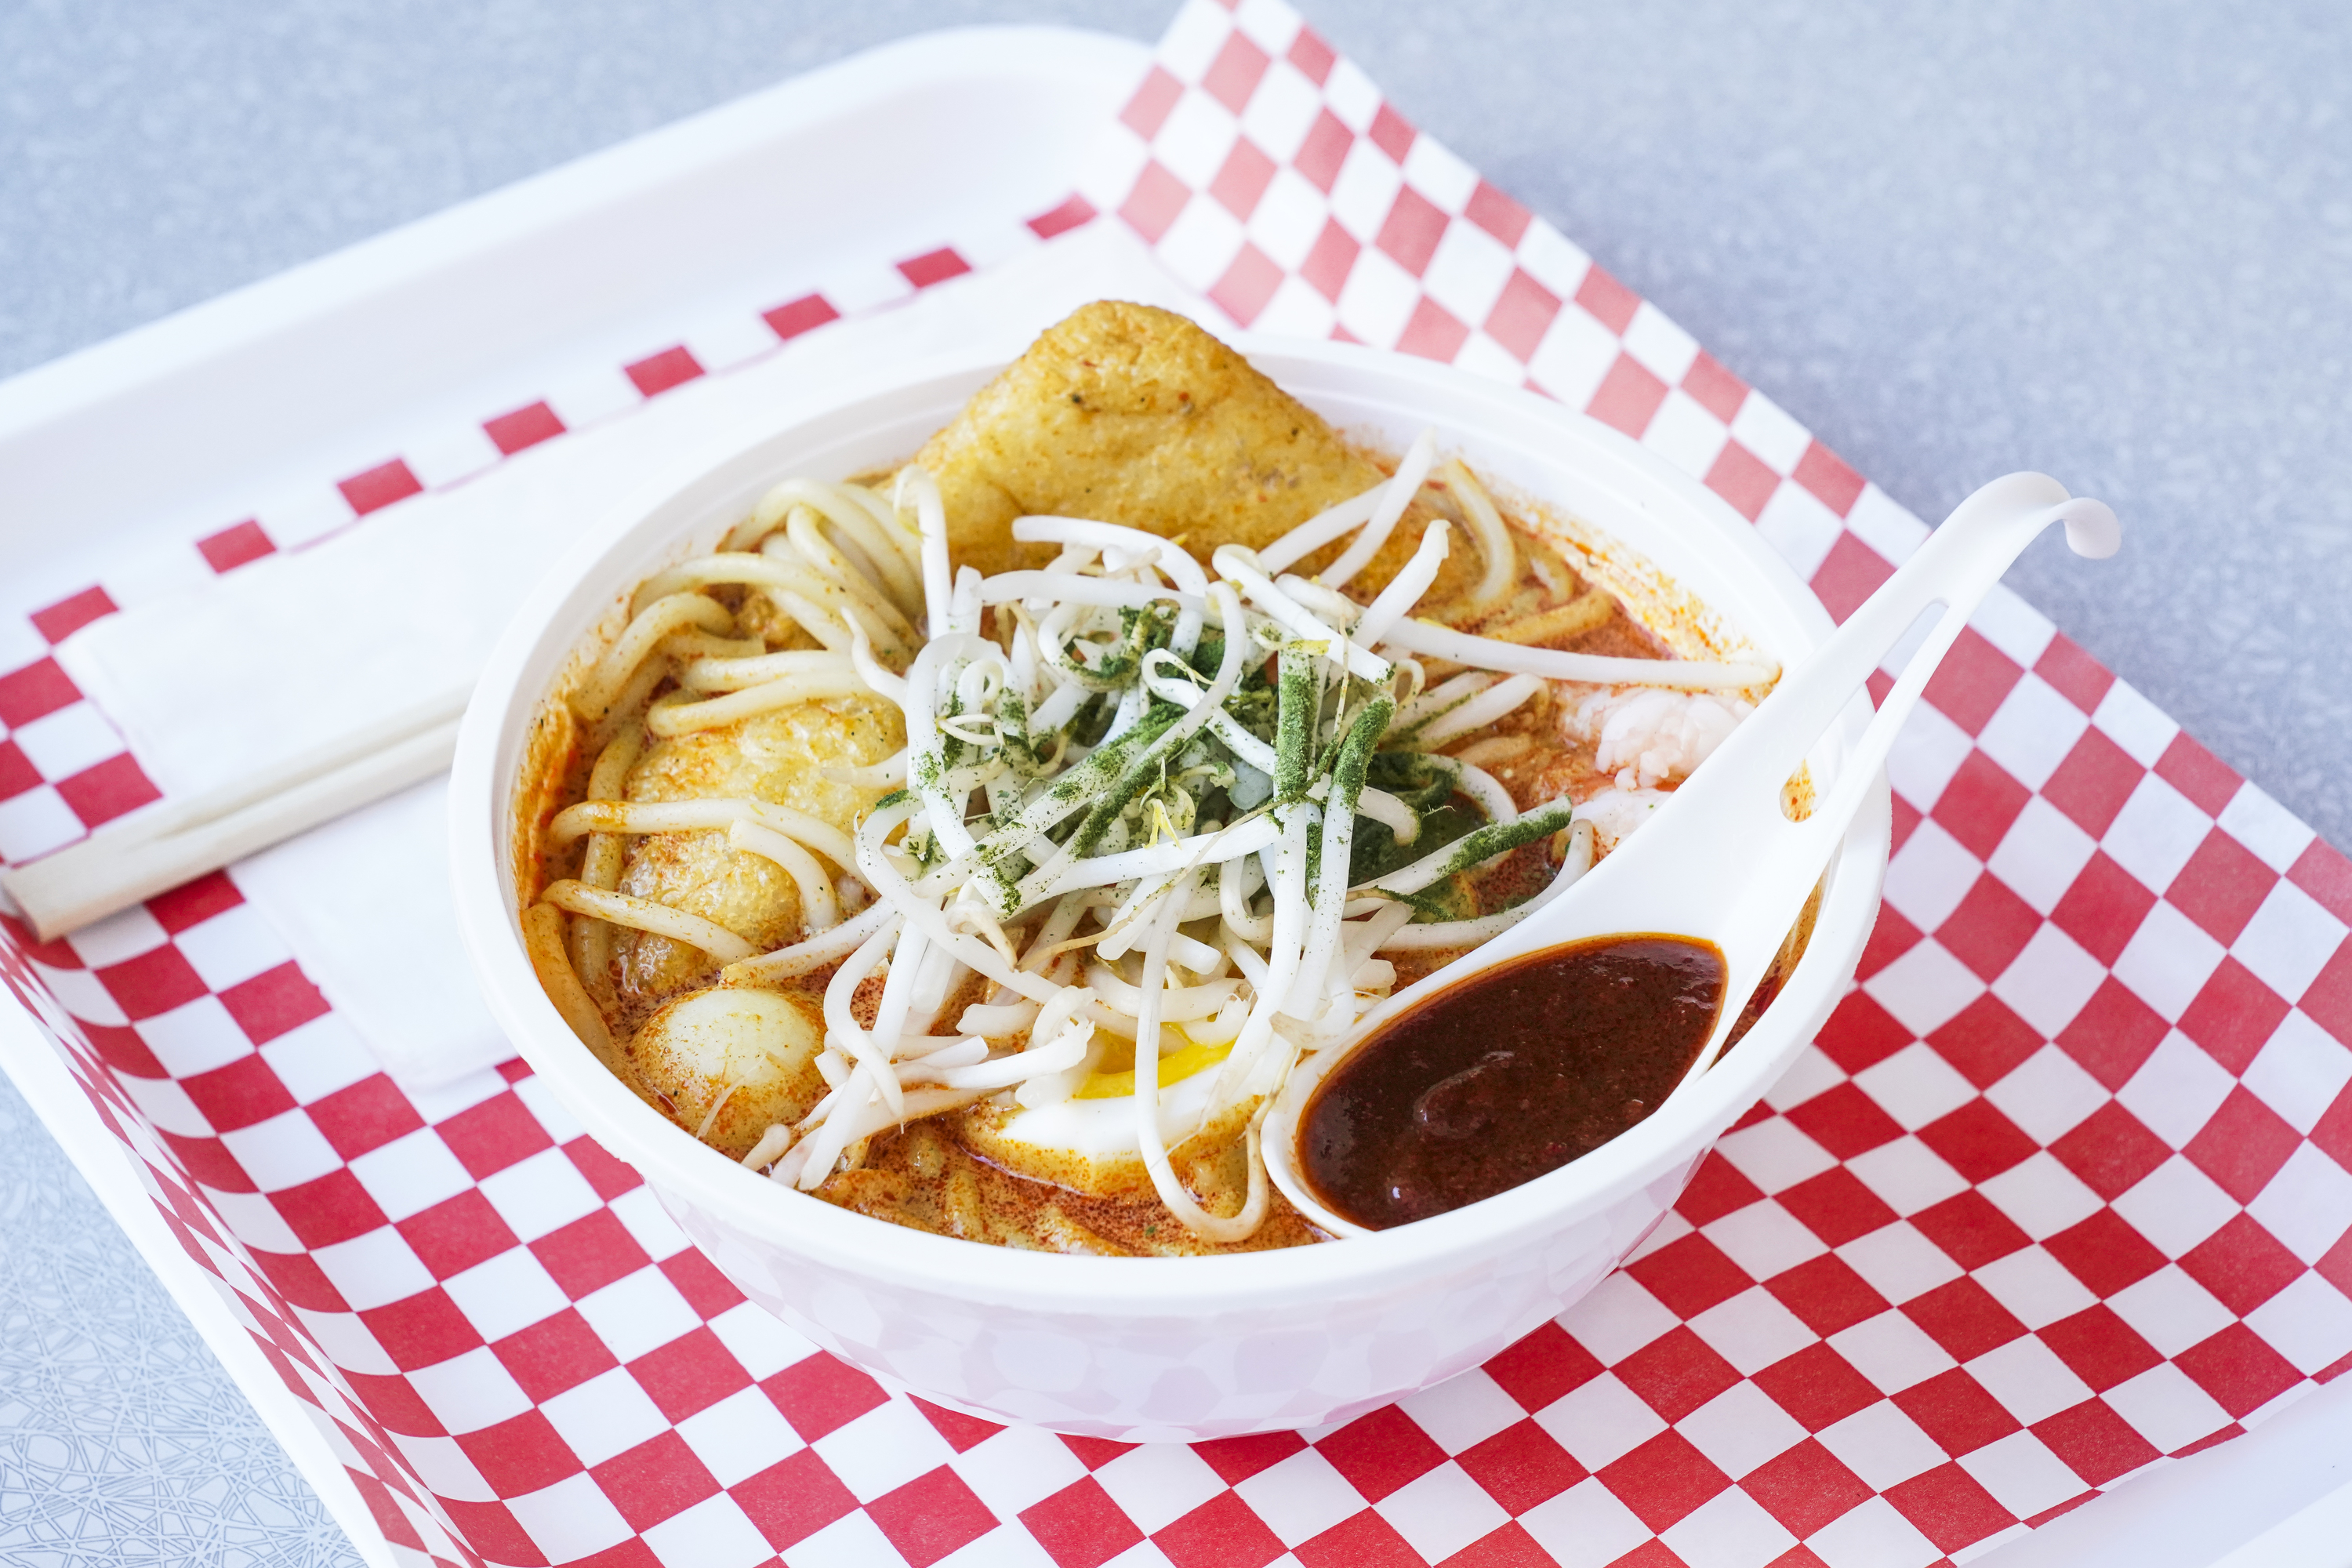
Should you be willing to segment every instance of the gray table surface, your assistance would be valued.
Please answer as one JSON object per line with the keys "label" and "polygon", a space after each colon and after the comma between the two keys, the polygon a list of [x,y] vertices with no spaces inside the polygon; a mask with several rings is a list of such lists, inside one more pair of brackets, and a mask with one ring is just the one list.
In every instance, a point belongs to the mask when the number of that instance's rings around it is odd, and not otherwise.
{"label": "gray table surface", "polygon": [[[1932,521],[1987,477],[2030,466],[2112,502],[2133,531],[2124,557],[2094,568],[2045,540],[2011,578],[2069,633],[2332,839],[2352,841],[2352,779],[2340,765],[2352,693],[2338,667],[2352,616],[2352,10],[2328,5],[1982,0],[1972,5],[1712,0],[1646,6],[1314,0],[1309,18],[1412,119],[1563,229],[1897,498]],[[508,182],[880,41],[957,22],[1056,21],[1154,38],[1173,6],[1099,0],[571,0],[132,4],[126,0],[0,0],[0,375],[16,372]],[[14,1563],[342,1563],[354,1560],[320,1508],[14,1093],[0,1082],[0,1555]]]}

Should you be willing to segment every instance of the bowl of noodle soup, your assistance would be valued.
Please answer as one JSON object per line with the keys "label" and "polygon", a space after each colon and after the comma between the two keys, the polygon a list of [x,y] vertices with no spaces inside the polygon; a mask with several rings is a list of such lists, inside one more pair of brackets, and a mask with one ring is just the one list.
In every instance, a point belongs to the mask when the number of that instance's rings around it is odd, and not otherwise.
{"label": "bowl of noodle soup", "polygon": [[[1338,1421],[1479,1363],[1591,1289],[1656,1226],[1706,1150],[1803,1048],[1846,986],[1875,917],[1889,828],[1883,784],[1834,859],[1785,969],[1734,1051],[1549,1173],[1432,1218],[1338,1237],[1267,1188],[1254,1142],[1285,1071],[1348,1028],[1346,1005],[1258,1006],[1268,948],[1219,950],[1212,931],[1276,924],[1282,909],[1284,835],[1348,859],[1350,842],[1270,821],[1284,787],[1257,795],[1248,734],[1220,753],[1170,750],[1145,810],[1072,807],[1077,828],[1006,861],[997,906],[964,913],[937,888],[981,865],[983,841],[1066,780],[1105,780],[1195,707],[1225,701],[1261,658],[1269,748],[1286,647],[1352,607],[1281,568],[1309,559],[1293,530],[1215,559],[1214,583],[1077,518],[1024,519],[972,550],[987,574],[885,537],[894,510],[915,531],[927,497],[885,481],[1005,378],[999,361],[929,369],[788,423],[655,498],[619,508],[524,598],[467,710],[451,787],[452,856],[461,927],[490,1006],[523,1056],[600,1143],[635,1166],[694,1242],[751,1299],[843,1359],[971,1413],[1119,1440],[1193,1440]],[[1669,658],[1768,672],[1802,658],[1832,627],[1813,596],[1727,503],[1617,433],[1540,398],[1423,362],[1342,344],[1242,341],[1248,363],[1389,472],[1470,474],[1520,528],[1609,594]],[[1622,752],[1617,787],[1552,807],[1496,799],[1454,857],[1412,851],[1436,808],[1397,811],[1425,776],[1348,766],[1346,696],[1318,705],[1319,792],[1392,826],[1382,889],[1333,873],[1320,951],[1309,889],[1286,961],[1367,1006],[1567,886],[1674,766],[1669,724]],[[1418,724],[1430,750],[1496,759],[1529,674],[1450,675],[1457,646],[1398,616],[1376,665],[1381,725]],[[750,603],[646,619],[655,605],[759,574],[749,560],[790,517],[800,562],[830,548],[878,590],[833,619],[855,638],[751,637]],[[744,734],[761,687],[833,714],[820,737],[770,716],[761,743],[831,794],[716,805],[677,781],[711,763],[699,735]],[[952,764],[1005,728],[1003,693],[1062,691],[1036,668],[1044,653],[1101,679],[1032,723],[1077,727],[1027,775],[924,771],[925,746]],[[785,930],[646,909],[696,876],[714,912],[719,853],[793,913]],[[894,681],[938,682],[939,707],[894,730],[858,706]],[[761,1101],[727,1053],[755,1035],[804,1089]],[[1489,560],[1466,499],[1447,502],[1461,583]],[[1449,767],[1427,794],[1468,813],[1495,778],[1474,763]],[[1808,760],[1811,784],[1829,785],[1867,711],[1857,707]],[[1587,702],[1588,753],[1621,711],[1643,712],[1638,684]],[[1113,683],[1124,635],[1138,657],[1161,703],[1123,699]],[[1155,913],[1153,875],[1189,875],[1218,850],[1249,876],[1210,869]],[[1036,1186],[1087,1194],[1008,1220],[1001,1194]],[[547,974],[550,964],[638,987],[586,1000]],[[943,1156],[903,1130],[955,1120],[949,1175],[923,1184]],[[1221,1113],[1226,1176],[1186,1152]],[[980,1191],[969,1220],[934,1221],[942,1191]],[[590,717],[620,710],[645,726],[640,751]],[[929,963],[884,962],[911,930],[927,931]],[[1188,768],[1213,784],[1180,801],[1165,779]],[[1042,584],[1043,552],[1091,583]],[[1137,1040],[1158,1034],[1161,1070],[1139,1074]],[[1554,697],[1545,722],[1575,731],[1576,706]],[[1267,604],[1321,615],[1269,629]],[[1137,1026],[1139,963],[1159,1007]],[[1516,865],[1524,885],[1494,896],[1496,867]],[[675,656],[657,678],[640,660],[656,646]],[[1335,524],[1314,560],[1348,548]]]}

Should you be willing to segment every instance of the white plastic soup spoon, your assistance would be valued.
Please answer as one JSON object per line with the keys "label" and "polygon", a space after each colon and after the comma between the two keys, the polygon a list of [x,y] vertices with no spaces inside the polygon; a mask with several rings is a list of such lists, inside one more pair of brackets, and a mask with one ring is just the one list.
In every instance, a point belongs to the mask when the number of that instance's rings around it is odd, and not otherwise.
{"label": "white plastic soup spoon", "polygon": [[[1925,544],[1806,660],[1793,670],[1641,828],[1569,890],[1526,921],[1368,1013],[1349,1037],[1294,1071],[1271,1117],[1264,1151],[1276,1183],[1312,1222],[1339,1235],[1368,1235],[1367,1228],[1328,1211],[1297,1173],[1301,1114],[1315,1087],[1355,1050],[1425,1001],[1500,964],[1547,949],[1612,935],[1660,934],[1702,940],[1720,950],[1725,968],[1723,998],[1711,1033],[1682,1083],[1687,1085],[1717,1058],[1746,1002],[1764,977],[1853,818],[1872,792],[1898,731],[1973,611],[2026,545],[2052,522],[2063,522],[2075,554],[2103,560],[2120,547],[2122,528],[2110,508],[2093,499],[2074,499],[2052,478],[2024,471],[1992,481],[1963,501]],[[1802,821],[1790,821],[1781,806],[1783,789],[1817,741],[1924,611],[1940,603],[1945,609],[1870,722],[1832,786]]]}

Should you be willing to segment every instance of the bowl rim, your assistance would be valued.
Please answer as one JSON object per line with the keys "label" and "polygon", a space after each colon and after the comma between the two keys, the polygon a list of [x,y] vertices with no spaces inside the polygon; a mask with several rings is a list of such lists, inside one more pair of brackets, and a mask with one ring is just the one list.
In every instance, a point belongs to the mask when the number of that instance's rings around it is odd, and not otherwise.
{"label": "bowl rim", "polygon": [[[540,986],[520,942],[502,826],[510,810],[512,762],[546,692],[523,681],[549,647],[575,647],[586,623],[562,618],[569,605],[663,512],[684,506],[772,445],[843,438],[891,416],[888,405],[975,390],[1011,359],[1001,353],[970,353],[903,367],[732,426],[614,503],[526,593],[488,658],[460,729],[449,788],[451,869],[460,935],[494,1017],[526,1060],[598,1142],[637,1169],[667,1204],[698,1208],[814,1262],[897,1287],[1057,1316],[1114,1314],[1129,1320],[1193,1319],[1207,1311],[1323,1301],[1412,1287],[1586,1220],[1685,1161],[1694,1163],[1778,1078],[1813,1033],[1801,1024],[1776,1043],[1767,1034],[1776,1018],[1822,1017],[1843,992],[1874,922],[1888,852],[1889,797],[1883,773],[1836,854],[1807,954],[1749,1037],[1767,1050],[1732,1055],[1654,1115],[1581,1159],[1504,1194],[1427,1220],[1330,1244],[1182,1258],[1123,1258],[1049,1254],[981,1245],[899,1226],[795,1194],[781,1203],[773,1182],[705,1146],[636,1097],[574,1036]],[[1732,551],[1818,644],[1833,625],[1818,600],[1749,522],[1713,491],[1617,430],[1545,397],[1432,362],[1351,344],[1234,333],[1225,341],[1288,390],[1285,366],[1357,376],[1391,391],[1435,388],[1456,405],[1483,404],[1507,421],[1538,420],[1563,447],[1618,465],[1683,514],[1657,513],[1665,528]],[[1822,742],[1846,747],[1869,714],[1860,699]],[[707,520],[673,522],[667,537],[677,540]],[[1464,437],[1478,432],[1449,415]]]}

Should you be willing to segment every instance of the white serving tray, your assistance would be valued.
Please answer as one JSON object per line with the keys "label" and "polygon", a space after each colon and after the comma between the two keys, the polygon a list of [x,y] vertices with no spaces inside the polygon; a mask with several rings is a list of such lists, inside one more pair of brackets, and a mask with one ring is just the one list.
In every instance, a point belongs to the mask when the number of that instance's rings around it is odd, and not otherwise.
{"label": "white serving tray", "polygon": [[[951,234],[972,262],[987,262],[987,233],[1055,205],[1073,187],[1092,129],[1118,108],[1150,57],[1143,45],[1074,29],[996,27],[940,32],[879,48],[467,203],[0,384],[0,579],[15,606],[40,605],[100,579],[100,568],[303,500],[301,486],[413,449],[415,440],[535,398],[553,385],[693,335],[693,322],[736,323],[803,288],[855,306],[880,258],[913,254]],[[2352,1562],[2352,1378],[2243,1437],[2142,1479],[1979,1561],[1999,1565],[2331,1565]],[[392,1552],[310,1415],[270,1370],[206,1273],[172,1239],[130,1163],[32,1020],[0,994],[0,1061],[371,1563],[391,1565]],[[109,579],[119,603],[138,586]]]}
{"label": "white serving tray", "polygon": [[[250,517],[327,473],[356,472],[427,436],[532,400],[568,379],[693,335],[694,322],[737,323],[799,292],[822,290],[849,309],[872,291],[876,266],[952,238],[976,266],[996,228],[1054,207],[1076,187],[1078,158],[1145,68],[1150,51],[1129,39],[1054,27],[990,27],[938,32],[875,49],[468,202],[0,383],[0,580],[19,613],[110,575],[105,569]],[[394,1568],[392,1551],[304,1403],[293,1396],[224,1302],[219,1284],[173,1241],[120,1142],[107,1131],[34,1020],[0,991],[0,1064],[226,1367],[372,1568]],[[447,386],[467,388],[466,406],[446,404]],[[138,588],[110,580],[118,602]]]}
{"label": "white serving tray", "polygon": [[1144,69],[1150,51],[1129,40],[1059,27],[953,29],[882,47],[458,205],[0,383],[0,574],[10,600],[32,606],[89,584],[97,545],[117,553],[151,540],[184,541],[237,521],[326,474],[356,473],[427,437],[538,399],[551,388],[694,337],[698,321],[730,329],[799,292],[823,291],[845,311],[882,301],[873,272],[953,237],[972,265],[987,265],[989,238],[1056,205],[1075,188],[1078,160]]}

